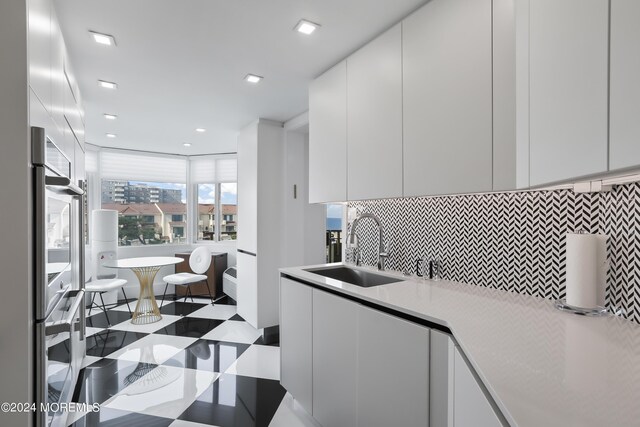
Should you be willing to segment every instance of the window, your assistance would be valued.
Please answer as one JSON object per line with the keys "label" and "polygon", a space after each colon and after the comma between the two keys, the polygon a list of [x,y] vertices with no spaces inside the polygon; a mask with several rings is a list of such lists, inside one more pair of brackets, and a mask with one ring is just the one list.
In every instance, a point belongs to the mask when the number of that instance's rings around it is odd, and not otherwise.
{"label": "window", "polygon": [[163,156],[150,153],[142,154],[108,150],[100,152],[101,186],[101,208],[118,210],[118,237],[120,246],[137,246],[170,243],[187,243],[187,237],[185,233],[187,225],[186,159],[175,156]]}
{"label": "window", "polygon": [[235,155],[185,156],[169,155],[147,152],[142,153],[116,149],[103,148],[87,150],[87,177],[90,187],[90,209],[113,209],[119,212],[118,232],[119,246],[134,246],[201,241],[235,240],[237,232],[237,163]]}
{"label": "window", "polygon": [[237,236],[237,183],[224,183],[220,185],[220,208],[222,216],[220,240],[236,240]]}
{"label": "window", "polygon": [[327,262],[340,262],[342,259],[342,224],[344,212],[343,205],[337,204],[327,204],[326,227],[326,254]]}
{"label": "window", "polygon": [[199,156],[191,159],[190,168],[192,184],[197,195],[197,217],[196,240],[214,241],[227,240],[235,240],[237,233],[237,163],[235,157],[221,156]]}
{"label": "window", "polygon": [[198,203],[197,210],[197,228],[197,240],[207,240],[211,241],[216,240],[216,224],[215,215],[216,193],[216,184],[197,184]]}

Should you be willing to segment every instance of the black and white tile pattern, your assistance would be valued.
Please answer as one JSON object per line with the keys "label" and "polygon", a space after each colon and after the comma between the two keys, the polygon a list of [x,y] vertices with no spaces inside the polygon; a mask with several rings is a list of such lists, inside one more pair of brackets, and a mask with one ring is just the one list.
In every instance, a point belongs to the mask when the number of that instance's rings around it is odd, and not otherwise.
{"label": "black and white tile pattern", "polygon": [[308,415],[297,414],[293,401],[280,384],[279,345],[263,345],[259,332],[237,315],[235,301],[227,299],[211,305],[209,300],[197,299],[193,302],[165,302],[162,309],[163,319],[152,325],[132,325],[126,306],[121,305],[108,311],[112,326],[107,326],[106,317],[100,310],[94,310],[87,322],[94,326],[87,328],[87,356],[72,398],[73,402],[100,405],[100,411],[87,413],[71,413],[67,424],[78,427],[103,426],[195,427],[200,426],[267,426],[276,427],[309,425]]}
{"label": "black and white tile pattern", "polygon": [[[413,273],[417,257],[441,260],[443,278],[451,280],[531,295],[554,300],[565,296],[565,234],[580,229],[590,232],[608,234],[608,255],[610,266],[607,278],[607,305],[622,308],[627,318],[640,323],[640,182],[625,185],[614,186],[611,192],[577,194],[569,190],[540,191],[362,201],[348,203],[359,212],[371,212],[379,216],[384,225],[390,249],[389,269]],[[378,235],[372,220],[364,219],[358,227],[364,263],[374,266],[377,262]]]}

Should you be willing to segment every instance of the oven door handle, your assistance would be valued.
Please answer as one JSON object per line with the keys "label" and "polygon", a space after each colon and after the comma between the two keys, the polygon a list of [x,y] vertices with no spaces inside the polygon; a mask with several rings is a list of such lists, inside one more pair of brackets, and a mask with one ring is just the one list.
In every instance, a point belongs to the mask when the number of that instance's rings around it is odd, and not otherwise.
{"label": "oven door handle", "polygon": [[72,305],[66,318],[58,321],[52,322],[47,322],[45,325],[45,336],[53,335],[64,332],[70,332],[72,328],[76,315],[81,304],[83,304],[85,291],[83,290],[79,290],[75,297],[76,299]]}
{"label": "oven door handle", "polygon": [[45,176],[45,184],[48,189],[57,193],[69,195],[74,196],[80,196],[84,195],[84,191],[78,185],[72,184],[70,179],[66,177],[62,176],[52,176],[48,175],[50,176]]}

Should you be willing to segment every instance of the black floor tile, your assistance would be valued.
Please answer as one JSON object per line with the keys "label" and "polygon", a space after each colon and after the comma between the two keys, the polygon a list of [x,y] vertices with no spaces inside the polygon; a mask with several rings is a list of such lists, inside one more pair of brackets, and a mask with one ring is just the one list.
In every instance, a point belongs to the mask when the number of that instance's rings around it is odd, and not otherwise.
{"label": "black floor tile", "polygon": [[270,346],[277,347],[279,347],[279,341],[277,340],[269,343],[265,343],[264,339],[262,336],[258,338],[253,344]]}
{"label": "black floor tile", "polygon": [[145,333],[121,331],[109,329],[106,329],[86,338],[86,354],[89,356],[104,357],[118,350],[147,335]]}
{"label": "black floor tile", "polygon": [[[109,320],[112,326],[116,325],[123,322],[131,319],[131,315],[126,311],[108,310],[108,322],[107,317],[101,309],[97,309],[93,308],[91,312],[92,315],[86,319],[86,326],[89,327],[101,328],[105,328],[109,327]],[[136,307],[132,306],[132,310]],[[88,309],[87,314],[88,316]]]}
{"label": "black floor tile", "polygon": [[181,336],[199,338],[224,322],[223,320],[208,319],[187,317],[183,317],[177,321],[154,333],[163,334]]}
{"label": "black floor tile", "polygon": [[250,344],[233,343],[229,342],[200,339],[192,344],[169,359],[163,364],[167,365],[192,369],[212,371],[215,372],[225,372],[237,358],[249,348]]}
{"label": "black floor tile", "polygon": [[103,358],[81,370],[79,374],[78,381],[71,401],[82,403],[103,403],[117,393],[140,378],[158,365],[153,364]]}
{"label": "black floor tile", "polygon": [[167,300],[160,310],[161,314],[174,315],[181,316],[185,316],[206,306],[207,305],[202,304],[187,302],[168,302]]}
{"label": "black floor tile", "polygon": [[227,320],[234,320],[241,321],[245,321],[240,315],[236,314],[229,319]]}
{"label": "black floor tile", "polygon": [[234,306],[237,305],[237,302],[229,296],[226,295],[224,296],[218,300],[216,300],[215,304],[219,304],[234,305]]}
{"label": "black floor tile", "polygon": [[107,408],[102,408],[97,412],[92,412],[70,425],[73,427],[160,427],[167,427],[175,420],[171,419],[158,417]]}
{"label": "black floor tile", "polygon": [[50,347],[49,346],[47,353],[50,360],[59,362],[64,363],[70,363],[70,341],[71,340],[67,339]]}
{"label": "black floor tile", "polygon": [[224,374],[199,396],[196,401],[183,412],[178,419],[225,427],[267,427],[272,419],[285,394],[285,390],[278,381],[256,378]]}

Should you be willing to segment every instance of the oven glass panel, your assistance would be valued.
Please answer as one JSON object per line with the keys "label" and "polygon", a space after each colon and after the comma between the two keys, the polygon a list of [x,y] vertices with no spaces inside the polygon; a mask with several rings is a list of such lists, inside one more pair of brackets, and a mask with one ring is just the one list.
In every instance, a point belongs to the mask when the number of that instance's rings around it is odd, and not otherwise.
{"label": "oven glass panel", "polygon": [[48,137],[46,140],[46,163],[47,167],[53,171],[58,175],[69,177],[71,176],[71,164],[69,160]]}
{"label": "oven glass panel", "polygon": [[48,283],[51,284],[59,276],[69,270],[71,255],[71,232],[72,228],[70,211],[71,209],[71,203],[69,199],[59,198],[51,196],[47,198],[46,217],[46,233],[47,255],[47,273]]}

